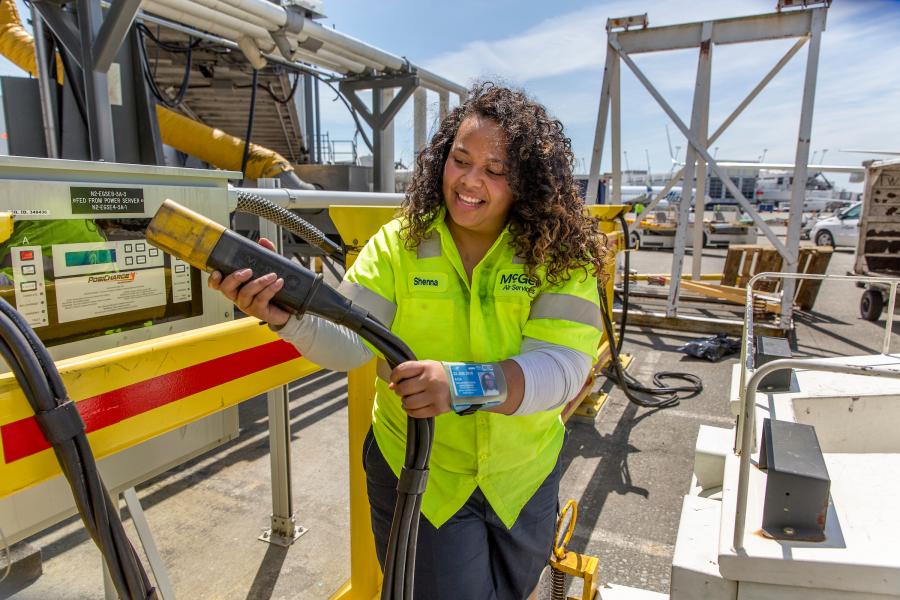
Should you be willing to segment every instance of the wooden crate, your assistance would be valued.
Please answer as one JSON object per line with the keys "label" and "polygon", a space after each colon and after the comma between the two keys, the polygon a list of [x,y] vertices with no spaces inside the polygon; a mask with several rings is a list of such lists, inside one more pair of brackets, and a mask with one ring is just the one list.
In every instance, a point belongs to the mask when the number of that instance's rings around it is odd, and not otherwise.
{"label": "wooden crate", "polygon": [[[729,247],[723,271],[722,285],[745,288],[750,278],[759,273],[766,272],[781,272],[784,261],[775,248],[757,245],[733,245]],[[830,261],[833,249],[826,246],[801,246],[798,267],[799,273],[824,274]],[[800,280],[795,288],[794,303],[802,310],[812,310],[822,281]],[[780,292],[783,284],[783,280],[760,282],[755,289],[766,292]]]}

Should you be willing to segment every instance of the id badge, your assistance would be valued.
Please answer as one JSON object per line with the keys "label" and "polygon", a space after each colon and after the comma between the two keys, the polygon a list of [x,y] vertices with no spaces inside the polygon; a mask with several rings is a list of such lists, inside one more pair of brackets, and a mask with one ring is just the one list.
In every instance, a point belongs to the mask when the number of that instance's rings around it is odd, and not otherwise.
{"label": "id badge", "polygon": [[480,408],[495,406],[502,403],[505,398],[505,387],[502,373],[498,375],[495,365],[491,363],[445,363],[448,370],[454,409],[458,413],[473,407]]}

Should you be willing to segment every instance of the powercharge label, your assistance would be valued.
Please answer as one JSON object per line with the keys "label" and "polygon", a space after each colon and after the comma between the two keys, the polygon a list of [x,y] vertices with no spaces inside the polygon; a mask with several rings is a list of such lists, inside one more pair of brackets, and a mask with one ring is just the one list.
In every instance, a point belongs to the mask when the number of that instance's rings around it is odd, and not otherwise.
{"label": "powercharge label", "polygon": [[127,271],[57,279],[55,283],[58,318],[60,323],[94,318],[164,305],[166,301],[166,290],[164,268],[159,268]]}

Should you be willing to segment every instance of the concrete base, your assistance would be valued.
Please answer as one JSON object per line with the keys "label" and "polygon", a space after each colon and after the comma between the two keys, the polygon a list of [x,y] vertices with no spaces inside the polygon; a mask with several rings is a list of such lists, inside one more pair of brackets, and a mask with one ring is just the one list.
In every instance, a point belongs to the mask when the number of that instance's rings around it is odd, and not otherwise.
{"label": "concrete base", "polygon": [[[6,598],[26,588],[36,581],[42,575],[42,557],[40,548],[25,542],[12,545],[9,549],[9,559],[11,564],[8,576],[0,582],[0,598]],[[0,555],[3,559],[0,563],[0,577],[6,573],[7,565],[5,560],[7,556],[5,551],[0,551]]]}
{"label": "concrete base", "polygon": [[672,600],[735,600],[737,596],[737,583],[723,578],[719,572],[717,556],[718,552],[717,535],[721,514],[721,501],[713,500],[689,495],[684,498],[672,566],[670,594]]}
{"label": "concrete base", "polygon": [[734,437],[734,430],[704,425],[700,425],[695,449],[694,464],[694,472],[698,485],[704,490],[722,486],[725,464],[725,457],[732,448]]}
{"label": "concrete base", "polygon": [[669,600],[669,595],[656,592],[612,584],[607,584],[598,590],[598,600]]}

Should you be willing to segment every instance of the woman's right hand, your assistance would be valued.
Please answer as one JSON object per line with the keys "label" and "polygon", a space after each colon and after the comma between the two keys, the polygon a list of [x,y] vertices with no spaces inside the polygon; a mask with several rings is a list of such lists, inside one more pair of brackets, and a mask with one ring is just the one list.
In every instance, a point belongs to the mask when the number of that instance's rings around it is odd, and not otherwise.
{"label": "woman's right hand", "polygon": [[[221,273],[213,270],[208,279],[208,287],[220,292],[237,306],[243,312],[275,326],[282,326],[291,318],[290,313],[270,303],[275,294],[283,287],[284,281],[273,273],[264,274],[254,279],[251,269],[241,269],[223,278]],[[275,250],[274,244],[265,238],[260,238],[259,244],[270,250]]]}

